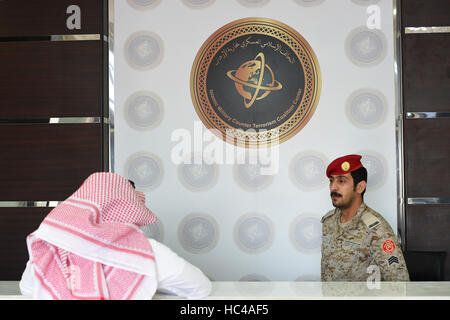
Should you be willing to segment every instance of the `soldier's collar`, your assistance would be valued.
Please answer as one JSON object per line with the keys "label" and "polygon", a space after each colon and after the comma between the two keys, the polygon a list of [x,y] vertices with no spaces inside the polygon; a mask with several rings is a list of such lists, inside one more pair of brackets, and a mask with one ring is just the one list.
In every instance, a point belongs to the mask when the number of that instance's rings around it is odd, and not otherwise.
{"label": "soldier's collar", "polygon": [[[342,229],[348,230],[356,228],[359,223],[363,212],[366,210],[367,206],[363,201],[358,209],[356,213],[348,225],[347,225]],[[341,211],[338,207],[335,212],[339,214],[337,214],[336,217],[338,224],[340,227],[340,223]]]}
{"label": "soldier's collar", "polygon": [[357,211],[354,217],[354,218],[358,217],[358,222],[361,218],[362,213],[366,210],[367,206],[364,202],[365,201],[363,201]]}

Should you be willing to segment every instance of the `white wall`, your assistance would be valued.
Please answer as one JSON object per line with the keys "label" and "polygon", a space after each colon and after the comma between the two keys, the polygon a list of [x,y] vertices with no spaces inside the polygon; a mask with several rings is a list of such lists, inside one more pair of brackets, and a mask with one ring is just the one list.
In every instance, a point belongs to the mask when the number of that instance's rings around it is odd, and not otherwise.
{"label": "white wall", "polygon": [[[143,1],[115,1],[114,49],[115,71],[115,172],[135,179],[137,187],[146,190],[147,204],[159,217],[160,223],[147,229],[149,236],[153,235],[180,255],[196,265],[214,280],[267,279],[276,281],[320,278],[320,218],[331,208],[325,170],[330,161],[345,154],[360,153],[369,173],[368,189],[365,198],[366,203],[384,216],[396,231],[396,208],[395,111],[392,1],[334,0],[295,0],[247,1],[241,0],[189,1],[210,4],[195,8],[187,5],[188,0]],[[218,29],[229,22],[246,17],[265,17],[280,21],[297,30],[311,45],[320,64],[322,83],[320,101],[312,118],[298,134],[280,145],[280,170],[261,191],[248,191],[236,181],[231,164],[218,164],[209,189],[194,191],[180,182],[178,166],[171,161],[171,150],[177,143],[170,140],[173,130],[183,128],[194,134],[194,124],[199,120],[190,98],[190,74],[193,61],[203,42]],[[137,32],[149,32],[161,40],[163,50],[151,47],[155,55],[149,68],[135,68],[126,56],[127,41]],[[127,119],[125,115],[127,104],[139,91],[147,91],[161,106],[161,113],[145,127],[138,118]],[[380,8],[381,30],[367,29],[366,23],[370,15],[365,11],[372,2]],[[146,166],[149,180],[141,180],[130,173],[140,165]],[[240,237],[235,234],[235,225],[242,221]],[[159,159],[145,164],[142,155]],[[346,46],[346,39],[354,36],[353,45]],[[259,251],[248,248],[253,244],[260,244]],[[300,176],[306,169],[313,169],[308,176]],[[303,159],[296,168],[294,159]],[[376,37],[367,40],[368,32]]]}

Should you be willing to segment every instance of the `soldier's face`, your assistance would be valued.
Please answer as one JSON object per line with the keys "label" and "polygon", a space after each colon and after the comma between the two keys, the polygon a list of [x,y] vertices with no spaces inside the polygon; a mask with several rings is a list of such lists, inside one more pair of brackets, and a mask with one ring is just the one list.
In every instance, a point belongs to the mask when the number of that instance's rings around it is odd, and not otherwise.
{"label": "soldier's face", "polygon": [[329,178],[330,183],[329,187],[330,189],[330,194],[333,206],[340,208],[345,208],[350,206],[356,198],[360,195],[355,188],[353,178],[350,173],[342,175],[331,175]]}

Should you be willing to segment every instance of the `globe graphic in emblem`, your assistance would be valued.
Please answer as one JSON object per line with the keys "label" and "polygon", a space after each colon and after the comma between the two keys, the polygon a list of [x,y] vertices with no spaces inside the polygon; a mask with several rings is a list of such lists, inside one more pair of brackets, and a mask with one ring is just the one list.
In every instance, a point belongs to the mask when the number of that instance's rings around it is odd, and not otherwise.
{"label": "globe graphic in emblem", "polygon": [[273,71],[265,62],[265,58],[263,53],[259,53],[254,59],[243,63],[237,70],[232,70],[227,72],[227,76],[235,82],[235,86],[238,92],[244,99],[244,104],[246,108],[251,107],[255,101],[263,99],[269,95],[271,91],[279,90],[282,89],[282,85],[275,79]]}

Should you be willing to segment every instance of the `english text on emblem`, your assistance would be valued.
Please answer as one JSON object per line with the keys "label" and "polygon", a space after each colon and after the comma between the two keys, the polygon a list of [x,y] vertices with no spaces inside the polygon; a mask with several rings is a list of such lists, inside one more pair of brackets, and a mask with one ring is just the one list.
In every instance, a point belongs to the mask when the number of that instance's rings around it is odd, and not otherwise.
{"label": "english text on emblem", "polygon": [[287,140],[299,133],[312,117],[318,104],[321,87],[321,78],[319,65],[315,53],[309,44],[296,30],[281,22],[264,18],[245,18],[230,23],[215,31],[204,43],[198,52],[191,70],[191,95],[194,107],[203,124],[215,134],[228,143],[247,148],[267,147]]}

